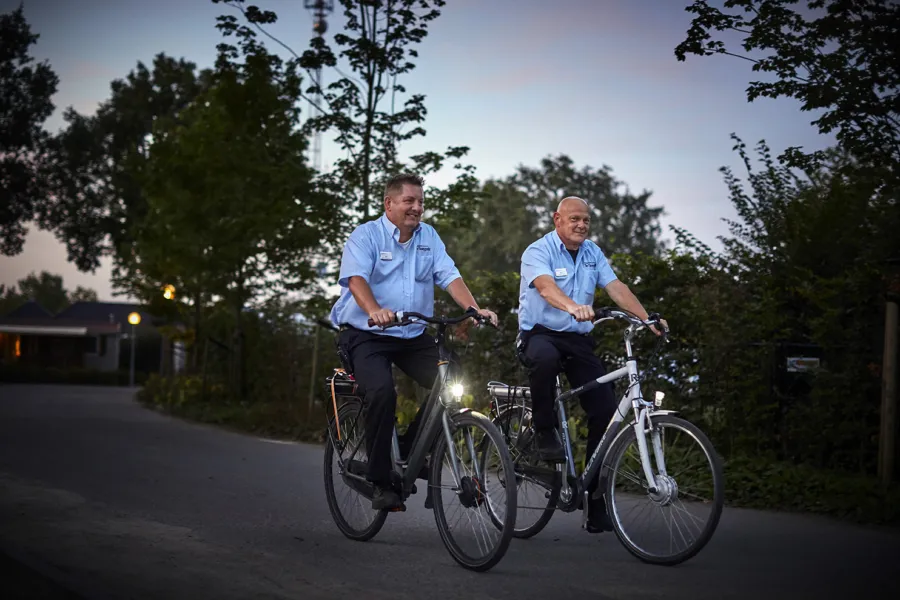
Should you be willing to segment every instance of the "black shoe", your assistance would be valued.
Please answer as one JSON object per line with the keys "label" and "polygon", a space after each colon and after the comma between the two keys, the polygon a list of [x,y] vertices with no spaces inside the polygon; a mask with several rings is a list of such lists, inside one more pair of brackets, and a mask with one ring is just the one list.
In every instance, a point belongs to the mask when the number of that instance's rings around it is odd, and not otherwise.
{"label": "black shoe", "polygon": [[606,531],[613,531],[613,526],[607,510],[606,502],[604,496],[597,498],[590,498],[588,506],[588,518],[586,526],[586,530],[590,533],[600,533]]}
{"label": "black shoe", "polygon": [[553,429],[541,430],[537,431],[535,437],[535,446],[537,450],[539,459],[552,462],[562,462],[566,459],[565,451],[557,431],[554,427]]}
{"label": "black shoe", "polygon": [[396,491],[389,487],[384,487],[375,485],[372,501],[372,508],[375,510],[395,510],[404,511],[405,507],[400,496]]}

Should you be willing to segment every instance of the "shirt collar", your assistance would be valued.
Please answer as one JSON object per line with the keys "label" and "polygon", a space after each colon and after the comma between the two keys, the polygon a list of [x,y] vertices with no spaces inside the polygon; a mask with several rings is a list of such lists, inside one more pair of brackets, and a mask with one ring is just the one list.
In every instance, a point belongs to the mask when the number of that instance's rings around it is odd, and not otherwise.
{"label": "shirt collar", "polygon": [[566,248],[564,243],[559,236],[557,231],[554,229],[551,233],[551,240],[555,245],[558,251],[563,253],[568,252],[568,249]]}
{"label": "shirt collar", "polygon": [[[386,231],[393,239],[399,240],[399,234],[400,236],[399,228],[394,224],[387,218],[386,214],[382,214],[381,218],[379,220]],[[421,229],[422,227],[421,220],[419,224],[413,232],[414,237]]]}

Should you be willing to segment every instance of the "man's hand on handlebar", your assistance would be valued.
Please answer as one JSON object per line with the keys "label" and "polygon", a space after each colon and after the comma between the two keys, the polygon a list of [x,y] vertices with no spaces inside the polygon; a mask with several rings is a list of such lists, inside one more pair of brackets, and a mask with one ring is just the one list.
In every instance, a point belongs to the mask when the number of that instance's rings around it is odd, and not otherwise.
{"label": "man's hand on handlebar", "polygon": [[[659,323],[665,331],[668,331],[668,325],[665,319],[660,318]],[[662,335],[662,332],[658,329],[657,329],[656,325],[650,325],[649,328],[658,336]]]}
{"label": "man's hand on handlebar", "polygon": [[477,309],[477,313],[481,316],[487,319],[494,327],[498,327],[498,318],[496,314],[492,311],[487,309]]}
{"label": "man's hand on handlebar", "polygon": [[595,313],[591,305],[576,305],[568,308],[568,313],[573,316],[577,322],[593,321]]}
{"label": "man's hand on handlebar", "polygon": [[375,326],[383,327],[394,321],[395,313],[389,309],[381,309],[371,312],[369,316],[371,320],[370,327],[373,322]]}

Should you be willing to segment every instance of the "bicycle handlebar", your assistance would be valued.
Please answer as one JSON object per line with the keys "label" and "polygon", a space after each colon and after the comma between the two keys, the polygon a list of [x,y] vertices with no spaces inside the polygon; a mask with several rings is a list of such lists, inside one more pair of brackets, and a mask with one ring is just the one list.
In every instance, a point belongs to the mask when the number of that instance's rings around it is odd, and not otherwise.
{"label": "bicycle handlebar", "polygon": [[[603,307],[594,310],[595,318],[594,325],[604,320],[611,319],[622,319],[628,321],[630,324],[643,326],[648,328],[653,325],[660,325],[661,317],[659,313],[648,313],[648,320],[643,320],[636,316],[626,311],[620,309],[607,307]],[[661,327],[663,335],[667,335],[669,331],[668,327]]]}
{"label": "bicycle handlebar", "polygon": [[[399,311],[395,313],[393,321],[387,325],[380,326],[384,329],[391,327],[414,324],[419,321],[437,325],[447,325],[456,324],[471,318],[475,319],[479,323],[487,323],[493,326],[490,320],[480,314],[473,308],[469,308],[463,315],[456,317],[437,318],[424,315],[420,313],[409,311]],[[376,323],[371,318],[367,320],[369,327],[375,327]]]}

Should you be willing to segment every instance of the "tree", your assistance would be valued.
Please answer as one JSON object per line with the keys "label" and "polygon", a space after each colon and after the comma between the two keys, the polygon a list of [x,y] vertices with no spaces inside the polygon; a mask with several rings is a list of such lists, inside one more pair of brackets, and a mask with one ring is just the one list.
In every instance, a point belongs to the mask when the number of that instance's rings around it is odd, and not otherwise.
{"label": "tree", "polygon": [[218,297],[233,311],[236,337],[237,389],[244,393],[243,326],[245,308],[271,294],[301,289],[315,279],[310,258],[322,239],[334,234],[336,220],[330,200],[312,191],[312,172],[302,159],[307,143],[298,123],[301,80],[294,69],[256,43],[252,30],[238,32],[240,48],[221,43],[216,66],[207,89],[175,116],[157,120],[146,161],[139,163],[132,177],[142,186],[148,210],[131,234],[137,243],[119,286],[133,285],[133,291],[151,301],[166,283],[172,283],[200,308],[205,298]]}
{"label": "tree", "polygon": [[6,287],[0,284],[0,315],[6,315],[28,301],[34,301],[52,314],[59,313],[73,303],[79,301],[97,301],[97,293],[92,289],[79,286],[72,292],[68,292],[64,286],[63,277],[43,270],[40,274],[32,273],[17,282],[18,289],[14,286]]}
{"label": "tree", "polygon": [[519,166],[514,174],[503,180],[486,182],[481,192],[484,199],[475,212],[475,222],[449,233],[447,243],[464,272],[471,270],[486,270],[495,272],[518,271],[522,252],[533,241],[553,229],[552,215],[561,199],[570,195],[584,198],[592,208],[590,238],[601,247],[606,255],[640,253],[652,256],[657,254],[666,246],[659,239],[661,230],[657,220],[663,213],[663,208],[647,206],[651,193],[646,190],[639,195],[620,189],[623,184],[615,178],[608,166],[597,169],[587,166],[578,169],[569,156],[544,157],[539,167]]}
{"label": "tree", "polygon": [[[343,30],[334,36],[334,42],[340,50],[337,54],[324,37],[314,37],[302,56],[294,53],[297,64],[311,75],[324,67],[334,70],[339,78],[323,87],[312,77],[305,94],[322,93],[321,114],[308,119],[303,126],[309,132],[333,133],[346,158],[336,160],[330,173],[320,175],[319,186],[346,204],[341,207],[353,221],[365,222],[381,213],[383,180],[401,170],[410,170],[424,176],[437,172],[449,164],[458,173],[455,182],[444,190],[429,185],[426,194],[430,218],[452,226],[463,215],[470,214],[477,199],[477,181],[473,174],[474,168],[461,162],[468,152],[467,146],[452,147],[443,152],[427,152],[410,157],[406,163],[400,159],[400,143],[427,134],[422,124],[426,116],[425,95],[408,93],[398,79],[416,68],[412,60],[419,55],[415,47],[426,37],[428,24],[439,17],[444,0],[340,0],[345,20]],[[243,0],[223,0],[227,4],[239,9],[251,24],[258,27],[276,22],[276,14],[253,6],[243,7]],[[221,16],[220,27],[228,33],[244,30],[233,16]],[[340,58],[349,66],[350,74],[337,66]],[[333,250],[340,249],[343,239],[332,241]]]}
{"label": "tree", "polygon": [[46,61],[34,66],[28,50],[40,37],[32,33],[21,4],[16,10],[0,16],[0,124],[0,228],[0,252],[6,255],[17,255],[22,251],[26,232],[25,225],[34,218],[38,208],[36,201],[40,198],[40,180],[35,174],[35,160],[40,151],[40,145],[46,135],[41,126],[54,110],[51,98],[55,94],[59,80]]}
{"label": "tree", "polygon": [[[759,97],[792,97],[802,102],[802,111],[820,111],[821,116],[811,122],[824,134],[834,132],[839,143],[858,161],[867,166],[891,165],[890,175],[897,178],[900,161],[900,55],[895,42],[900,36],[900,4],[886,0],[856,2],[841,0],[807,0],[806,10],[790,8],[797,0],[726,0],[723,10],[712,7],[707,0],[697,0],[685,10],[695,14],[685,40],[675,48],[678,61],[684,61],[688,53],[703,56],[723,54],[751,61],[753,72],[769,74],[765,81],[752,81],[747,90],[747,99],[752,101]],[[810,160],[824,160],[824,153],[802,153],[799,148],[791,148],[784,154],[792,166],[802,166]],[[714,33],[742,35],[742,50],[752,56],[740,54],[720,40],[712,38]]]}
{"label": "tree", "polygon": [[47,142],[41,176],[47,181],[47,189],[39,219],[41,227],[54,232],[57,238],[66,245],[69,260],[82,271],[95,271],[103,256],[111,256],[122,266],[129,263],[135,223],[140,222],[146,213],[146,200],[134,174],[147,157],[153,125],[157,120],[175,115],[193,101],[208,84],[209,70],[197,74],[193,63],[157,54],[150,69],[140,62],[124,80],[118,79],[111,83],[111,97],[98,108],[95,116],[87,117],[70,108],[65,111],[66,128]]}

